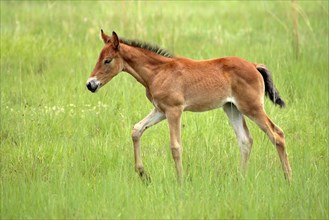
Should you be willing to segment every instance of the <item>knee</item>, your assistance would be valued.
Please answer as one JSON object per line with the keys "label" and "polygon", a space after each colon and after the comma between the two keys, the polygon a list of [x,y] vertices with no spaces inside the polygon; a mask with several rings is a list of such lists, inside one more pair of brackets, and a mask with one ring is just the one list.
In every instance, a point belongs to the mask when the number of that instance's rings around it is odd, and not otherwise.
{"label": "knee", "polygon": [[181,156],[182,151],[181,153],[181,147],[178,145],[174,145],[176,146],[172,146],[171,149],[172,155],[174,159],[179,159]]}
{"label": "knee", "polygon": [[133,128],[132,131],[132,139],[134,142],[139,140],[141,135],[141,133],[139,129]]}

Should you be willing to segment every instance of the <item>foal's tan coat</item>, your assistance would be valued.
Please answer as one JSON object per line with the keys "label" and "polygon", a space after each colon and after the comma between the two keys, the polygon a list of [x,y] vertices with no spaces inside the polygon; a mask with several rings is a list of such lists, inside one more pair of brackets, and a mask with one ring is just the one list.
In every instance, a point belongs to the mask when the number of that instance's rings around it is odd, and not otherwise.
{"label": "foal's tan coat", "polygon": [[102,32],[102,38],[105,44],[101,52],[95,68],[87,82],[88,89],[95,92],[121,71],[127,72],[145,87],[147,98],[153,103],[154,107],[150,114],[134,126],[132,133],[132,137],[134,145],[135,168],[142,178],[145,174],[140,151],[140,139],[144,130],[167,118],[170,131],[170,144],[173,158],[175,162],[178,179],[182,180],[181,112],[186,111],[200,112],[222,107],[227,115],[235,131],[240,146],[242,167],[246,169],[252,145],[252,140],[243,115],[247,116],[253,121],[265,132],[276,147],[280,157],[285,177],[291,180],[291,170],[286,151],[284,134],[282,130],[271,121],[264,110],[264,80],[271,88],[265,88],[273,102],[282,106],[284,104],[275,88],[268,71],[264,66],[252,63],[237,57],[230,57],[201,61],[197,61],[180,57],[166,57],[149,50],[127,44],[120,40],[114,32],[111,37]]}

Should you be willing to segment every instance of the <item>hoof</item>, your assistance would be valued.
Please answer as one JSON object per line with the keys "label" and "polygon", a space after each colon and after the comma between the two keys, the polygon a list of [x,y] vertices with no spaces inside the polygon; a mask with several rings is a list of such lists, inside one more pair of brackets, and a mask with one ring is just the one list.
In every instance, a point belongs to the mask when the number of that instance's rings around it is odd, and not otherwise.
{"label": "hoof", "polygon": [[151,184],[151,177],[144,171],[140,172],[139,171],[139,175],[144,184],[148,185]]}

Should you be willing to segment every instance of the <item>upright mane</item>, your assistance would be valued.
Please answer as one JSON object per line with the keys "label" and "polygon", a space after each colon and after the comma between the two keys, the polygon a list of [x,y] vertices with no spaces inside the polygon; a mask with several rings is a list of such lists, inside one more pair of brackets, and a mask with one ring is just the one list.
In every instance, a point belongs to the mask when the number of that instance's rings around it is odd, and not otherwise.
{"label": "upright mane", "polygon": [[159,47],[159,46],[147,43],[142,41],[136,40],[132,40],[128,39],[120,38],[120,42],[126,44],[130,46],[141,48],[155,53],[165,57],[171,58],[175,56],[170,52],[164,49]]}

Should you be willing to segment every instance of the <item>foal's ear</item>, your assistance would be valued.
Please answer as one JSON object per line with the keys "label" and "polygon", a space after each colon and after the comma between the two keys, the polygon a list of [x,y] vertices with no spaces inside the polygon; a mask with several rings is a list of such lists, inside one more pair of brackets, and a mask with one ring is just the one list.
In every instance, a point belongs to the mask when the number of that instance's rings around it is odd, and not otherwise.
{"label": "foal's ear", "polygon": [[112,37],[111,42],[113,46],[114,49],[117,50],[119,49],[119,39],[116,33],[113,31],[112,33]]}
{"label": "foal's ear", "polygon": [[110,37],[104,33],[102,29],[101,30],[101,36],[105,44],[106,44],[111,42]]}

